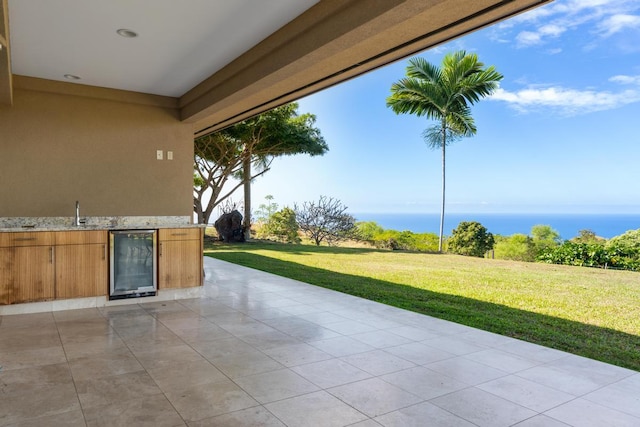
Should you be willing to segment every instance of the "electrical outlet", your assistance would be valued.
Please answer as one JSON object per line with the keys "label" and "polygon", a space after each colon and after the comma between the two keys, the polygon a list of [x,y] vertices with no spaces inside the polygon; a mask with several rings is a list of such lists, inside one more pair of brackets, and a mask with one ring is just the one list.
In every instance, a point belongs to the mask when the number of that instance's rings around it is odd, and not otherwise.
{"label": "electrical outlet", "polygon": [[173,160],[173,151],[167,151],[167,160]]}
{"label": "electrical outlet", "polygon": [[163,160],[163,151],[161,150],[157,150],[156,152],[156,156],[157,160]]}

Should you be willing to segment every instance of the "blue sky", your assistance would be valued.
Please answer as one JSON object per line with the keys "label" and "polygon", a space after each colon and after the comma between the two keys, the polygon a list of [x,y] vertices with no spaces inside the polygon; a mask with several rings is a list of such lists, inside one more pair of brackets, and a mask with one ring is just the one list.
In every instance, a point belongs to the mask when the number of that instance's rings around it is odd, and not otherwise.
{"label": "blue sky", "polygon": [[[446,53],[462,49],[476,53],[485,65],[494,65],[504,76],[499,91],[474,106],[472,111],[478,130],[476,136],[463,139],[447,148],[447,212],[596,213],[640,213],[640,19],[640,3],[636,0],[557,0],[547,5],[421,53],[428,61],[439,64]],[[420,134],[433,122],[410,115],[396,115],[385,104],[391,84],[404,76],[407,63],[406,59],[299,100],[300,113],[310,112],[317,116],[317,124],[331,150],[322,157],[299,156],[275,159],[269,172],[254,181],[252,192],[255,209],[269,193],[281,207],[318,199],[322,195],[339,199],[352,212],[439,212],[441,193],[441,152],[428,149]]]}

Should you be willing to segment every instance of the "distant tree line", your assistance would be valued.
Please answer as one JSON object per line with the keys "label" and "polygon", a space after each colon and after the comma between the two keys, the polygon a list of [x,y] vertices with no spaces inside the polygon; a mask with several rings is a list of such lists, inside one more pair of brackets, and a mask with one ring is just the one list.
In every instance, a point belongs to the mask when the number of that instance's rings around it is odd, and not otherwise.
{"label": "distant tree line", "polygon": [[[461,255],[530,262],[536,262],[640,271],[640,229],[632,230],[608,240],[597,236],[592,230],[581,230],[575,238],[563,241],[558,232],[548,225],[534,225],[528,235],[519,233],[506,236],[492,234],[479,222],[465,221],[460,223],[444,241],[445,252]],[[338,200],[330,197],[322,196],[317,200],[279,209],[272,196],[266,196],[266,204],[261,204],[256,213],[256,237],[290,243],[302,243],[301,235],[317,245],[324,243],[332,245],[345,240],[355,240],[367,243],[379,249],[431,252],[440,252],[439,234],[433,233],[419,233],[386,229],[372,221],[358,221],[347,212],[347,207]]]}
{"label": "distant tree line", "polygon": [[548,263],[607,268],[613,268],[627,270],[640,271],[640,229],[625,232],[608,240],[596,237],[593,232],[584,229],[577,238],[567,241],[556,247],[547,248],[539,253],[535,260]]}
{"label": "distant tree line", "polygon": [[558,233],[548,225],[537,225],[533,226],[529,235],[519,233],[508,236],[491,236],[482,225],[476,222],[468,223],[463,222],[453,231],[453,235],[448,240],[448,251],[454,253],[476,256],[488,256],[498,259],[580,266],[618,269],[640,271],[640,230],[631,230],[607,240],[597,236],[592,230],[580,230],[577,236],[569,240],[563,241]]}
{"label": "distant tree line", "polygon": [[439,236],[434,233],[415,233],[407,230],[401,231],[384,229],[375,222],[371,221],[361,222],[356,223],[359,239],[368,242],[374,246],[381,249],[433,252],[438,252]]}

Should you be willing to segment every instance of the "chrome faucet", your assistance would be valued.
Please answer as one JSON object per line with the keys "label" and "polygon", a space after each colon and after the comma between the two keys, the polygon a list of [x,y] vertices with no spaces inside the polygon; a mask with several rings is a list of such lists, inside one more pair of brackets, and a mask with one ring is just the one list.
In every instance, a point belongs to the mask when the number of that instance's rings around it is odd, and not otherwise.
{"label": "chrome faucet", "polygon": [[75,221],[75,226],[80,226],[80,208],[79,201],[76,201]]}

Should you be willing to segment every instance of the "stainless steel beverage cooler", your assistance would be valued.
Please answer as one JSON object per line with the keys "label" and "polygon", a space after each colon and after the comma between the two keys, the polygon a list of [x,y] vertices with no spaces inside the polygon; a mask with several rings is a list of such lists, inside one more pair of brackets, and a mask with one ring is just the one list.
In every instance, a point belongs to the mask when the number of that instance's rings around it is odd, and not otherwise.
{"label": "stainless steel beverage cooler", "polygon": [[157,270],[156,266],[157,252],[157,230],[115,230],[110,232],[110,300],[135,297],[151,296],[156,295],[157,287]]}

